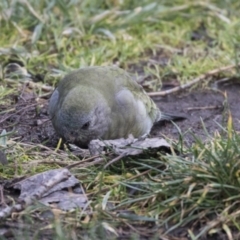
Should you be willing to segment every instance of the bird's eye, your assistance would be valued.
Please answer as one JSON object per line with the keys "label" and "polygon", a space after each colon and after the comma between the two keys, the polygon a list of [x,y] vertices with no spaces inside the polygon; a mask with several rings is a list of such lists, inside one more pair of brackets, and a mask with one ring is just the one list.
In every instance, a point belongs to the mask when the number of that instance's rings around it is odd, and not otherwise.
{"label": "bird's eye", "polygon": [[90,125],[90,121],[88,122],[86,122],[81,128],[81,129],[86,130],[88,129]]}

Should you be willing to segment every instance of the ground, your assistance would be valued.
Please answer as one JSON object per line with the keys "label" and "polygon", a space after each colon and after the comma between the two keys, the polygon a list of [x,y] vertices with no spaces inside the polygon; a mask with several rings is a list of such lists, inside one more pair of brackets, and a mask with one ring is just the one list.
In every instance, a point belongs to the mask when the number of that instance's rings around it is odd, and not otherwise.
{"label": "ground", "polygon": [[[182,134],[185,147],[189,147],[195,143],[197,138],[207,141],[217,132],[222,131],[221,127],[226,124],[229,114],[231,114],[233,119],[233,123],[238,132],[240,128],[238,123],[240,118],[240,110],[237,101],[240,90],[240,83],[235,79],[223,83],[219,83],[215,88],[187,91],[182,91],[159,98],[155,98],[155,101],[162,111],[186,116],[186,119],[175,122],[179,129],[173,124],[169,122],[160,123],[153,127],[150,135],[153,137],[163,137],[167,139],[171,142],[178,142]],[[35,94],[25,89],[18,94],[20,95],[13,95],[7,98],[11,99],[11,106],[1,105],[1,111],[11,108],[16,110],[13,112],[5,113],[1,119],[1,129],[5,129],[8,132],[15,131],[11,137],[19,142],[27,144],[41,144],[51,149],[55,149],[59,139],[54,130],[47,112],[49,95],[45,98],[37,98]],[[123,230],[120,224],[118,231],[119,235],[118,239],[126,239],[133,227],[138,239],[150,239],[160,231],[165,231],[161,227],[158,231],[154,225],[149,226],[136,224],[130,228],[125,226]],[[188,230],[189,226],[177,228],[170,233],[171,239],[188,239]],[[220,232],[211,236],[202,236],[201,239],[227,239],[225,234]],[[39,237],[43,239],[51,239],[52,231],[40,233]],[[12,223],[8,222],[4,226],[11,227]],[[197,235],[199,226],[194,231]],[[38,224],[33,227],[35,228],[38,229]],[[111,239],[112,237],[110,233],[109,238]],[[41,222],[39,224],[45,226]]]}
{"label": "ground", "polygon": [[[67,212],[51,207],[47,209],[38,205],[25,206],[24,211],[16,212],[3,218],[0,210],[0,238],[17,239],[150,239],[195,239],[240,239],[240,205],[239,201],[240,181],[240,135],[239,80],[240,0],[208,0],[193,1],[189,0],[141,0],[52,0],[46,1],[24,0],[20,1],[2,0],[0,4],[0,149],[0,186],[1,210],[6,204],[13,205],[19,193],[7,187],[10,183],[48,170],[71,166],[71,172],[81,183],[89,200],[88,209]],[[185,115],[186,119],[174,122],[161,122],[152,128],[150,137],[162,137],[170,143],[170,148],[151,149],[136,157],[126,157],[111,163],[116,156],[108,149],[108,155],[104,155],[104,162],[96,164],[93,159],[81,156],[79,151],[62,143],[55,133],[47,113],[48,100],[53,90],[64,75],[73,70],[87,66],[109,66],[113,64],[125,69],[139,82],[150,95],[157,92],[160,96],[153,98],[162,111],[179,115]],[[184,88],[180,91],[164,95],[164,91],[176,88]],[[13,64],[10,69],[9,63],[17,63],[18,67]],[[110,162],[110,166],[103,167]]]}
{"label": "ground", "polygon": [[[186,116],[187,119],[175,121],[181,130],[181,134],[184,134],[185,145],[190,146],[194,140],[193,134],[197,137],[203,139],[207,138],[206,129],[209,135],[213,135],[217,131],[221,131],[221,126],[225,124],[229,113],[230,112],[232,116],[234,125],[236,130],[240,131],[239,121],[240,117],[240,109],[236,100],[239,98],[240,86],[238,79],[231,79],[223,83],[219,83],[217,87],[213,88],[188,91],[180,91],[177,93],[154,99],[160,109],[164,112]],[[48,99],[43,98],[36,100],[36,96],[32,93],[25,93],[20,96],[16,95],[12,96],[12,101],[16,103],[10,106],[16,108],[15,112],[6,113],[2,118],[1,123],[1,129],[5,129],[8,131],[13,131],[12,123],[14,123],[14,131],[16,132],[13,136],[26,143],[30,142],[38,144],[45,142],[47,146],[55,148],[58,138],[55,133],[47,113],[48,105]],[[168,122],[160,123],[154,126],[151,132],[151,136],[163,136],[177,141],[179,137],[179,133],[176,127],[172,124]],[[1,105],[1,111],[6,110],[9,106]]]}
{"label": "ground", "polygon": [[[221,131],[221,126],[225,124],[230,110],[233,119],[233,123],[237,131],[240,131],[239,121],[240,117],[240,111],[237,99],[239,98],[240,86],[238,79],[219,84],[218,88],[212,88],[208,90],[196,90],[189,93],[180,93],[168,96],[160,100],[157,100],[158,106],[164,111],[169,111],[173,113],[182,113],[186,115],[187,119],[183,121],[178,121],[177,124],[184,135],[185,144],[190,145],[192,144],[193,139],[192,132],[197,137],[201,139],[206,139],[207,135],[205,130],[206,128],[208,135],[213,135],[217,131]],[[178,130],[173,125],[169,124],[167,126],[161,127],[157,133],[153,130],[153,135],[160,133],[172,139],[174,138],[178,138]],[[205,128],[202,127],[204,123]],[[226,99],[224,93],[226,93]]]}

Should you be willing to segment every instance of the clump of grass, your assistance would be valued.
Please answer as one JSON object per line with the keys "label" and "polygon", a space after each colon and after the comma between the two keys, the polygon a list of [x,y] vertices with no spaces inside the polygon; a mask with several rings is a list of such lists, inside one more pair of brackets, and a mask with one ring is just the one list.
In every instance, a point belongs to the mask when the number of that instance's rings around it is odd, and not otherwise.
{"label": "clump of grass", "polygon": [[[39,2],[26,0],[21,2],[13,1],[2,1],[0,6],[3,10],[1,16],[1,36],[0,43],[2,50],[1,58],[6,59],[13,57],[22,60],[31,72],[47,74],[53,68],[67,71],[87,65],[109,65],[115,63],[125,68],[131,63],[149,59],[147,52],[151,51],[151,55],[159,55],[159,50],[169,51],[169,47],[178,51],[172,52],[168,67],[161,69],[161,76],[170,71],[178,75],[180,81],[186,82],[195,76],[217,67],[231,63],[235,55],[234,47],[239,37],[237,29],[239,24],[236,10],[240,4],[236,1],[232,1],[227,7],[221,0],[216,5],[203,2],[191,3],[186,0],[157,3],[151,0],[147,0],[140,3],[136,1],[87,1],[59,1]],[[198,30],[200,24],[205,27],[199,35],[203,35],[196,41],[192,41],[191,37],[193,32]]]}
{"label": "clump of grass", "polygon": [[[184,149],[180,156],[173,153],[168,155],[160,153],[158,157],[149,157],[126,159],[110,168],[104,170],[100,167],[93,166],[88,169],[78,168],[73,170],[84,186],[91,201],[91,211],[69,213],[69,219],[68,226],[63,226],[62,232],[70,228],[77,234],[79,229],[86,228],[89,235],[98,236],[99,227],[104,231],[118,231],[118,227],[132,227],[137,234],[139,228],[151,229],[151,237],[160,228],[163,236],[171,236],[178,227],[184,228],[192,239],[200,239],[205,236],[224,232],[233,240],[240,228],[239,222],[240,216],[240,206],[239,202],[240,180],[239,174],[240,154],[239,146],[240,142],[240,135],[232,129],[231,117],[229,119],[227,129],[223,128],[223,135],[217,132],[206,141],[201,140],[196,138],[195,144],[190,149]],[[108,227],[103,227],[102,223],[106,223]],[[78,222],[81,217],[82,221]]]}
{"label": "clump of grass", "polygon": [[[152,167],[157,164],[153,160],[134,162],[151,170],[151,174],[129,181],[122,181],[123,186],[131,187],[136,190],[136,195],[130,197],[125,193],[118,192],[121,196],[126,195],[116,206],[116,209],[131,209],[136,213],[135,220],[144,221],[143,215],[150,218],[152,222],[156,221],[161,226],[166,228],[166,234],[170,233],[175,229],[179,227],[186,227],[193,239],[198,239],[208,233],[214,233],[224,231],[232,236],[234,236],[230,229],[235,229],[236,233],[240,228],[239,222],[240,218],[240,206],[239,202],[240,180],[239,168],[240,162],[240,152],[239,147],[240,141],[240,137],[238,133],[232,130],[231,118],[228,123],[228,129],[223,130],[225,134],[221,135],[218,132],[207,142],[197,139],[195,145],[185,153],[187,157],[182,157],[174,155],[163,156],[165,164],[165,168],[159,169]],[[196,236],[192,233],[197,230]]]}

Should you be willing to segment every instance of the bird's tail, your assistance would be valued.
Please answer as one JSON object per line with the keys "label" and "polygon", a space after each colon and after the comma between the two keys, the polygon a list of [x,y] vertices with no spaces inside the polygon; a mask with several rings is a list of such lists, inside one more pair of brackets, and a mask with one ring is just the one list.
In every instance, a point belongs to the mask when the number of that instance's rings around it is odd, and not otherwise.
{"label": "bird's tail", "polygon": [[157,122],[162,121],[170,121],[174,120],[172,121],[179,120],[183,120],[187,118],[187,117],[183,115],[179,115],[168,113],[164,113],[162,111],[159,117]]}

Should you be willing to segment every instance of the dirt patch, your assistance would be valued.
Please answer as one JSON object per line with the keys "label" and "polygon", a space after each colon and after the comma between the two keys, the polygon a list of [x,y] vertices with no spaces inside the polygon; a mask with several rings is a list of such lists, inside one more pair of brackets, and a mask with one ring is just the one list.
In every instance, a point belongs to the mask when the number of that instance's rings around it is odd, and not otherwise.
{"label": "dirt patch", "polygon": [[[207,138],[207,135],[204,129],[204,126],[210,136],[217,130],[221,132],[222,131],[220,126],[226,127],[227,120],[230,112],[233,119],[233,124],[236,131],[240,131],[240,127],[239,123],[240,117],[239,96],[240,92],[240,84],[234,80],[223,84],[219,85],[218,91],[214,90],[208,90],[196,91],[189,93],[181,93],[177,95],[172,95],[156,100],[159,107],[162,111],[178,114],[178,113],[186,115],[187,119],[176,122],[181,131],[184,135],[184,141],[188,146],[191,145],[194,140],[193,134],[197,137],[203,140]],[[179,133],[176,127],[170,123],[163,124],[159,124],[153,128],[151,133],[153,136],[158,135],[164,135],[171,139],[178,139]],[[227,98],[223,95],[225,91]]]}
{"label": "dirt patch", "polygon": [[9,109],[13,110],[3,114],[0,118],[0,132],[4,129],[8,132],[14,131],[11,137],[17,139],[17,141],[28,143],[34,143],[38,144],[40,143],[46,145],[50,147],[56,147],[57,139],[52,125],[47,113],[48,101],[47,99],[39,99],[32,93],[25,93],[20,96],[11,95],[12,102],[16,102],[10,106],[0,105],[0,111],[3,112]]}

